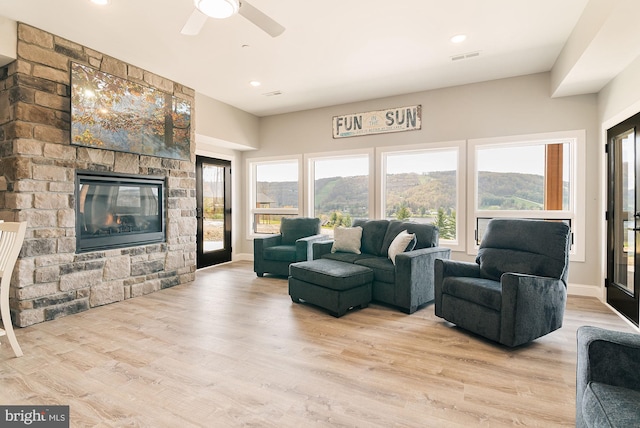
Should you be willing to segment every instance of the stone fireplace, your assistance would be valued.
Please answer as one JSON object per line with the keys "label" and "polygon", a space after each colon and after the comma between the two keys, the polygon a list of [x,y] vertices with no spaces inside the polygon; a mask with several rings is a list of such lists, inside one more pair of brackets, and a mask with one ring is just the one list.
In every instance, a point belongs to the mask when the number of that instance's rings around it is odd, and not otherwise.
{"label": "stone fireplace", "polygon": [[76,172],[75,182],[76,252],[85,252],[95,250],[103,250],[164,242],[165,238],[164,198],[165,190],[163,177],[149,177],[89,172]]}
{"label": "stone fireplace", "polygon": [[[0,220],[28,222],[27,235],[11,282],[10,303],[14,323],[22,327],[193,281],[196,267],[195,170],[194,148],[192,143],[190,161],[186,161],[72,145],[70,141],[70,62],[85,64],[119,77],[137,82],[191,102],[193,118],[195,111],[193,90],[149,72],[47,32],[18,23],[18,59],[0,70]],[[107,179],[96,188],[96,178]],[[192,126],[191,141],[195,138]]]}

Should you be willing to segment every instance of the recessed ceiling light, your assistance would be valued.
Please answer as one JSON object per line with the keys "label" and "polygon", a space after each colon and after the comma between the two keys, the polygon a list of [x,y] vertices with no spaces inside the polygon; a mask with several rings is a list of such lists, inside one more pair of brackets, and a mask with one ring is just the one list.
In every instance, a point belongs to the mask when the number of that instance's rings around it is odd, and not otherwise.
{"label": "recessed ceiling light", "polygon": [[467,36],[463,34],[459,34],[452,37],[450,40],[453,43],[460,43],[466,40]]}
{"label": "recessed ceiling light", "polygon": [[97,5],[106,5],[110,3],[110,0],[89,0],[93,3]]}
{"label": "recessed ceiling light", "polygon": [[250,85],[254,87],[257,87],[261,85],[261,82],[257,81],[256,82],[255,80],[250,82]]}

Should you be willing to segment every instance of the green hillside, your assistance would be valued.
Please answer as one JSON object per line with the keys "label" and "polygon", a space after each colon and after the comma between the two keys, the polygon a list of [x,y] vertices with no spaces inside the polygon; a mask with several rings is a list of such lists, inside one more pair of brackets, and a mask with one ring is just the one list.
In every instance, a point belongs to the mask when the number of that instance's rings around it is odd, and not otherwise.
{"label": "green hillside", "polygon": [[346,213],[355,218],[362,217],[369,217],[368,212],[368,194],[367,189],[368,181],[368,177],[364,176],[357,176],[353,177],[338,177],[321,179],[316,181],[315,188],[315,206],[316,212],[324,214],[329,214],[335,211]]}
{"label": "green hillside", "polygon": [[[393,217],[403,207],[408,208],[414,217],[430,216],[442,208],[448,215],[455,204],[455,171],[445,171],[421,174],[411,173],[388,175],[385,185],[387,194],[386,216]],[[478,187],[480,209],[517,209],[538,210],[543,209],[544,197],[544,178],[538,175],[528,174],[480,172]],[[367,212],[368,198],[368,176],[335,177],[316,180],[315,197],[316,213],[329,215],[336,211],[347,213],[353,218],[369,216]],[[272,207],[294,206],[297,202],[297,183],[287,182],[259,183],[259,191],[273,199]],[[564,195],[568,195],[566,182]]]}

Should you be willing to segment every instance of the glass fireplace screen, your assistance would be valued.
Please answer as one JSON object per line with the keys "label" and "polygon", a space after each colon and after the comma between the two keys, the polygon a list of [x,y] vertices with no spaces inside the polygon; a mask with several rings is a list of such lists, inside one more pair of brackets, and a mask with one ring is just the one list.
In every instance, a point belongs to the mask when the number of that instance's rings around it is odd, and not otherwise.
{"label": "glass fireplace screen", "polygon": [[141,245],[158,242],[164,242],[164,179],[133,176],[96,175],[88,174],[77,174],[76,185],[77,202],[76,219],[77,252]]}

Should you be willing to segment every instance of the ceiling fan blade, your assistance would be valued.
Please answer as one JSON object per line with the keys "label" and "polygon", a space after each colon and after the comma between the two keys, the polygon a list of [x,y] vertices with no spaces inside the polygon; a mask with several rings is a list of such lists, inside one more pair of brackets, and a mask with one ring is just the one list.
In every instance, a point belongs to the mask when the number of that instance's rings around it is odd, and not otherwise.
{"label": "ceiling fan blade", "polygon": [[181,34],[193,36],[198,34],[201,30],[208,18],[208,17],[197,9],[194,10],[181,30]]}
{"label": "ceiling fan blade", "polygon": [[277,37],[285,31],[285,27],[284,27],[246,1],[241,1],[239,11],[238,13],[247,19],[255,25],[273,37]]}

